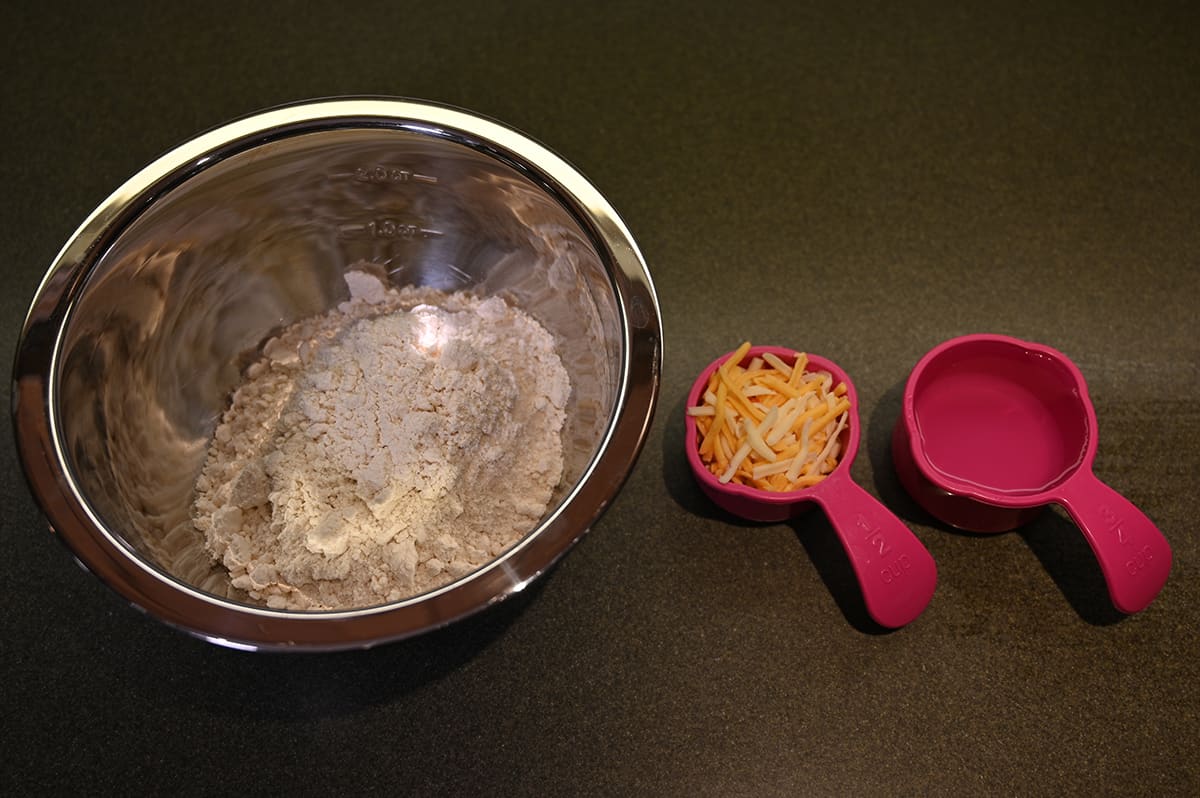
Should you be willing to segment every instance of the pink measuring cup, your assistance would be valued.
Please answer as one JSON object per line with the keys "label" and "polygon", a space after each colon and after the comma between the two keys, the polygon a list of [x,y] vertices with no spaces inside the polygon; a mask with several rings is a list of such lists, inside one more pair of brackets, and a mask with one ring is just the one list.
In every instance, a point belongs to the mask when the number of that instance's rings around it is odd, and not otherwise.
{"label": "pink measuring cup", "polygon": [[947,524],[974,532],[1004,532],[1028,522],[1052,502],[1063,506],[1083,533],[1098,560],[1114,606],[1126,614],[1142,610],[1158,595],[1168,576],[1173,554],[1163,535],[1140,510],[1093,474],[1092,468],[1098,444],[1097,421],[1081,372],[1065,355],[1049,347],[999,335],[969,335],[944,342],[927,353],[912,370],[904,390],[901,415],[893,431],[892,455],[902,485],[927,511]]}
{"label": "pink measuring cup", "polygon": [[[927,606],[938,582],[933,558],[907,526],[850,477],[850,468],[858,449],[861,433],[857,414],[858,402],[854,384],[837,365],[819,356],[809,355],[807,371],[829,371],[835,384],[845,382],[850,405],[848,423],[841,434],[842,452],[838,465],[823,481],[804,489],[786,492],[773,492],[734,483],[722,483],[704,465],[699,454],[699,433],[694,417],[686,415],[687,460],[701,489],[718,507],[747,520],[772,523],[785,521],[817,506],[824,511],[846,551],[862,591],[868,613],[879,625],[898,629],[915,619]],[[687,407],[699,406],[712,373],[731,356],[726,354],[706,367],[692,386],[687,399]],[[795,363],[796,351],[778,347],[760,346],[751,348],[741,364],[770,351],[790,366]]]}

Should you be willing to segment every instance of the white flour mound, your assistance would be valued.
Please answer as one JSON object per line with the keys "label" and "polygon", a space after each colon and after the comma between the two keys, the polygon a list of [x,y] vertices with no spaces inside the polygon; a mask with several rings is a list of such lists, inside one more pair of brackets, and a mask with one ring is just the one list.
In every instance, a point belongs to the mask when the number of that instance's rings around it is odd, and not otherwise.
{"label": "white flour mound", "polygon": [[370,606],[419,594],[465,575],[498,556],[539,521],[564,470],[561,436],[570,385],[549,333],[533,319],[499,299],[420,289],[388,290],[376,277],[353,271],[346,276],[352,298],[325,315],[300,321],[266,343],[263,358],[251,366],[217,429],[195,492],[194,519],[210,553],[228,569],[233,585],[273,608],[336,609]]}

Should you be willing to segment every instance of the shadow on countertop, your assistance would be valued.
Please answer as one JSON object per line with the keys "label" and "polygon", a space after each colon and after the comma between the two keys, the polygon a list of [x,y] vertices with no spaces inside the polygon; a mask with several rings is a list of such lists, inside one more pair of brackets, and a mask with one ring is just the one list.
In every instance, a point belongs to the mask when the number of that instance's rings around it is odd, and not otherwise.
{"label": "shadow on countertop", "polygon": [[169,651],[170,669],[188,675],[203,674],[202,681],[181,681],[169,677],[144,687],[166,691],[161,701],[174,705],[191,703],[209,715],[245,717],[247,712],[259,718],[291,721],[351,715],[370,707],[392,703],[464,666],[501,637],[529,605],[533,603],[553,574],[553,569],[524,590],[451,625],[408,639],[379,645],[371,649],[323,653],[256,652],[250,653],[222,648],[197,640],[172,642]]}

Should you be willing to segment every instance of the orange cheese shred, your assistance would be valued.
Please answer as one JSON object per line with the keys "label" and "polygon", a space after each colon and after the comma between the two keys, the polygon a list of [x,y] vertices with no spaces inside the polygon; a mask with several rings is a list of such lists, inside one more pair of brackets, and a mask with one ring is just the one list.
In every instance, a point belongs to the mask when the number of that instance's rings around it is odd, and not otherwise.
{"label": "orange cheese shred", "polygon": [[731,482],[774,492],[797,490],[819,483],[837,466],[842,446],[839,439],[849,422],[850,403],[845,382],[832,383],[832,375],[825,371],[809,371],[807,354],[795,351],[789,359],[769,352],[746,361],[752,344],[744,341],[711,375],[699,404],[687,410],[696,422],[698,454],[708,470],[723,482]]}

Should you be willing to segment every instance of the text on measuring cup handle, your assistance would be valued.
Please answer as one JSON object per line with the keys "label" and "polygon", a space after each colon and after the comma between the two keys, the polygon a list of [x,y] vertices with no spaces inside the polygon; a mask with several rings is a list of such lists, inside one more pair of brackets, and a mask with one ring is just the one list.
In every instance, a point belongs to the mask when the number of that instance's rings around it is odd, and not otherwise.
{"label": "text on measuring cup handle", "polygon": [[[856,525],[860,532],[862,537],[872,555],[876,554],[882,558],[892,553],[892,547],[888,542],[884,533],[860,513],[856,518]],[[904,575],[904,573],[912,568],[912,563],[907,554],[901,554],[891,561],[883,564],[879,571],[879,577],[883,583],[889,584]]]}
{"label": "text on measuring cup handle", "polygon": [[[1117,542],[1123,546],[1130,546],[1132,542],[1130,536],[1121,519],[1112,508],[1105,504],[1099,506],[1100,515],[1104,522],[1108,534],[1115,538]],[[1136,575],[1147,568],[1154,558],[1153,551],[1149,545],[1144,545],[1139,549],[1135,549],[1124,562],[1124,568],[1131,575]]]}
{"label": "text on measuring cup handle", "polygon": [[1130,575],[1135,575],[1149,567],[1154,558],[1152,550],[1150,546],[1144,546],[1141,550],[1134,553],[1132,557],[1125,562],[1124,566]]}
{"label": "text on measuring cup handle", "polygon": [[1117,542],[1126,546],[1129,542],[1127,534],[1125,530],[1122,526],[1122,521],[1108,505],[1102,504],[1099,508],[1100,515],[1103,520],[1109,534],[1116,538]]}

